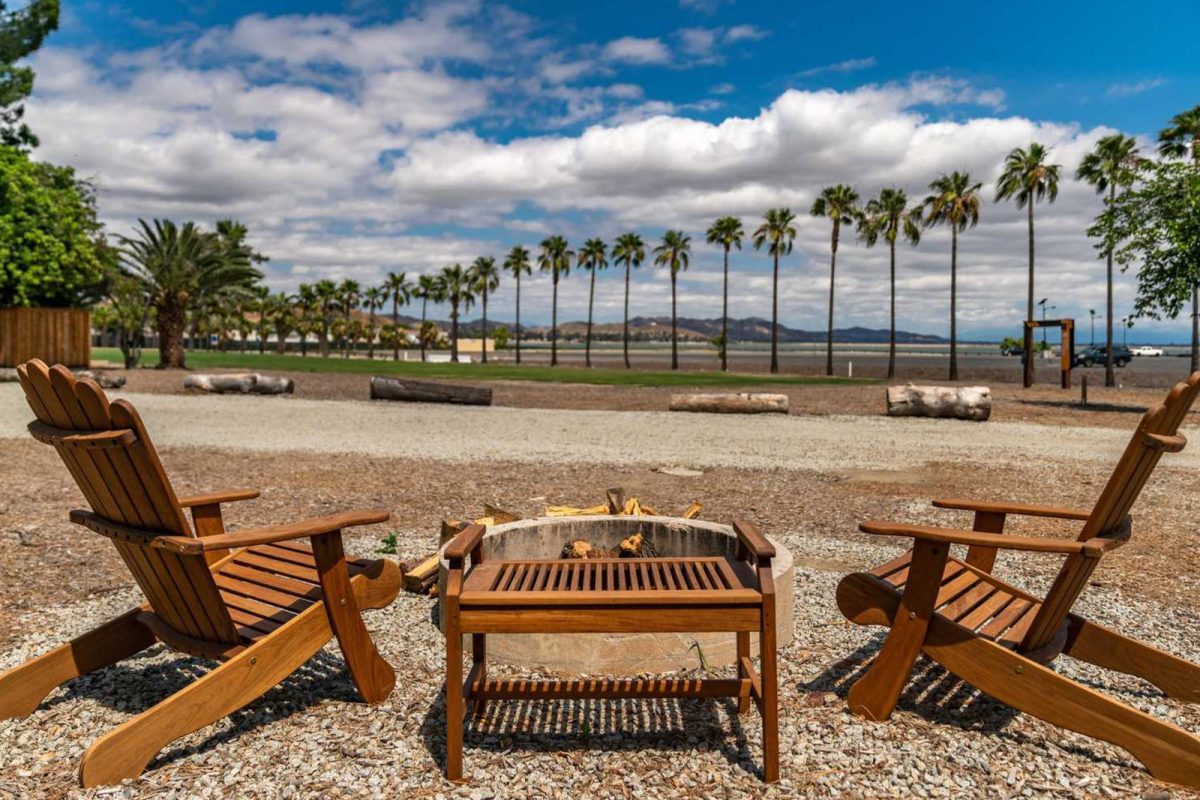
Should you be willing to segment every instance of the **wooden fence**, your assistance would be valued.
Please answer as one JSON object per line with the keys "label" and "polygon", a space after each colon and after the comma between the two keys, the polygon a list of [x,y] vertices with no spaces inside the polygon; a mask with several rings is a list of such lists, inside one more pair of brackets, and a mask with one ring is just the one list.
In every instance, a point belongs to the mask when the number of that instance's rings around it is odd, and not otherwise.
{"label": "wooden fence", "polygon": [[85,309],[33,308],[2,308],[0,312],[0,366],[12,367],[36,357],[50,364],[59,363],[73,367],[88,367],[90,360],[90,312]]}

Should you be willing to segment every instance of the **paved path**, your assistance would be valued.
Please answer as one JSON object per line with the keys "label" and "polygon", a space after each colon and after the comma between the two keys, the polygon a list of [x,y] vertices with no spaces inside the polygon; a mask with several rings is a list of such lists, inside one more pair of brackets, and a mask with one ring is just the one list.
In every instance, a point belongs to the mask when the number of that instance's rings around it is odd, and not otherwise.
{"label": "paved path", "polygon": [[[929,461],[1010,463],[1064,459],[1112,463],[1128,440],[1127,431],[1099,428],[851,416],[737,416],[669,413],[463,407],[359,401],[320,401],[289,398],[130,394],[159,446],[200,446],[272,451],[299,450],[469,461],[486,460],[671,464],[836,471],[842,469],[902,469]],[[29,414],[18,385],[0,385],[0,437],[24,437]],[[1200,447],[1171,458],[1171,466],[1200,467]]]}

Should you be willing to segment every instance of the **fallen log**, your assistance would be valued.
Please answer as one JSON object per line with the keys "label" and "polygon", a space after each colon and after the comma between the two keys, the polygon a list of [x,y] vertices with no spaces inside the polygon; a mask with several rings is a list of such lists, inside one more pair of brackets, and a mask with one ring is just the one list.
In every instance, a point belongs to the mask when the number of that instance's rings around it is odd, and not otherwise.
{"label": "fallen log", "polygon": [[469,405],[492,405],[492,392],[490,388],[479,387],[457,384],[448,384],[400,378],[375,376],[370,379],[370,398],[396,401],[445,403]]}
{"label": "fallen log", "polygon": [[292,379],[280,376],[266,375],[255,373],[223,373],[219,374],[194,374],[186,376],[183,382],[184,389],[220,394],[231,393],[271,395],[282,394],[292,394],[294,390],[294,383]]}
{"label": "fallen log", "polygon": [[671,396],[669,411],[720,413],[738,413],[742,414],[775,413],[788,414],[789,402],[787,395],[764,393],[704,393],[700,394],[675,394]]}
{"label": "fallen log", "polygon": [[992,405],[989,387],[983,386],[950,387],[942,386],[923,386],[910,384],[903,386],[889,386],[886,393],[887,416],[916,416],[940,418],[951,418],[975,421],[986,421],[990,416]]}
{"label": "fallen log", "polygon": [[76,370],[74,373],[76,379],[93,379],[101,388],[108,389],[119,389],[125,386],[126,382],[126,377],[122,376],[112,375],[103,371],[98,372],[90,370]]}

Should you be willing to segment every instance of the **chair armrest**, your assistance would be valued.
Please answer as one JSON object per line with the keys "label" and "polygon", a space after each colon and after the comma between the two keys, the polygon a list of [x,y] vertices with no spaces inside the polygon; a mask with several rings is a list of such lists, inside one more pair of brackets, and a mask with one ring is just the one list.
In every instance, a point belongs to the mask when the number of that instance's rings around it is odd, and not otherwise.
{"label": "chair armrest", "polygon": [[965,510],[989,513],[1034,516],[1085,521],[1091,516],[1089,511],[1019,503],[981,501],[959,498],[947,498],[943,499],[933,499],[932,504],[936,507],[946,509]]}
{"label": "chair armrest", "polygon": [[1120,545],[1121,541],[1108,539],[1095,539],[1080,541],[1041,537],[1008,536],[1000,534],[912,525],[873,520],[861,523],[859,527],[863,532],[879,535],[901,536],[928,541],[1022,551],[1080,555],[1097,558],[1108,550]]}
{"label": "chair armrest", "polygon": [[733,528],[740,542],[754,556],[756,561],[760,562],[774,558],[776,554],[775,548],[758,529],[754,524],[744,520],[734,520]]}
{"label": "chair armrest", "polygon": [[179,505],[184,508],[212,505],[255,499],[260,496],[260,492],[256,490],[236,490],[184,497],[178,499]]}
{"label": "chair armrest", "polygon": [[478,524],[470,524],[461,531],[445,546],[444,553],[451,568],[461,568],[466,558],[479,544],[486,530],[485,526]]}

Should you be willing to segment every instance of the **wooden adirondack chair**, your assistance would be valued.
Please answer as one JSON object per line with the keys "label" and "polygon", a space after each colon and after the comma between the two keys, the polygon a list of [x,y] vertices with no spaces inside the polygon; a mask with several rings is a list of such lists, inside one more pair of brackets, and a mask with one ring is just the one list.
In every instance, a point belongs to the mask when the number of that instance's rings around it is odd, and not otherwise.
{"label": "wooden adirondack chair", "polygon": [[[57,451],[93,510],[71,512],[71,521],[111,539],[147,598],[147,603],[39,657],[0,675],[0,719],[31,714],[53,689],[72,678],[105,667],[160,642],[178,651],[223,662],[203,677],[93,742],[83,757],[79,778],[85,787],[115,783],[138,776],[157,752],[170,742],[206,726],[248,704],[295,671],[336,635],[360,696],[370,704],[385,700],[394,686],[394,671],[378,654],[361,619],[360,608],[384,608],[398,595],[398,568],[389,561],[346,560],[340,535],[343,528],[386,521],[388,512],[346,513],[300,523],[225,533],[220,505],[259,496],[254,490],[177,499],[136,410],[125,399],[110,403],[95,381],[77,380],[62,365],[51,368],[36,360],[18,367],[19,379],[37,419],[29,424],[31,434]],[[185,521],[183,508],[191,509],[194,528]]]}
{"label": "wooden adirondack chair", "polygon": [[[859,526],[866,533],[914,538],[913,550],[871,571],[846,576],[837,588],[838,607],[855,624],[888,626],[891,630],[868,672],[849,691],[851,712],[879,722],[889,718],[920,652],[987,695],[1047,722],[1116,744],[1132,753],[1156,779],[1200,788],[1200,737],[1110,698],[1053,671],[1046,665],[1061,654],[1146,679],[1172,698],[1200,703],[1200,667],[1075,615],[1070,611],[1104,554],[1126,542],[1131,534],[1130,510],[1163,453],[1179,452],[1187,441],[1176,432],[1200,390],[1200,371],[1171,390],[1164,403],[1151,408],[1145,415],[1091,512],[1032,505],[935,499],[935,507],[975,511],[974,529],[970,531],[872,521]],[[1064,555],[1066,560],[1048,593],[1042,600],[991,575],[998,548]],[[1077,539],[1004,536],[1005,516],[1013,514],[1081,521],[1084,525]],[[950,545],[968,545],[965,561],[949,557]]]}

